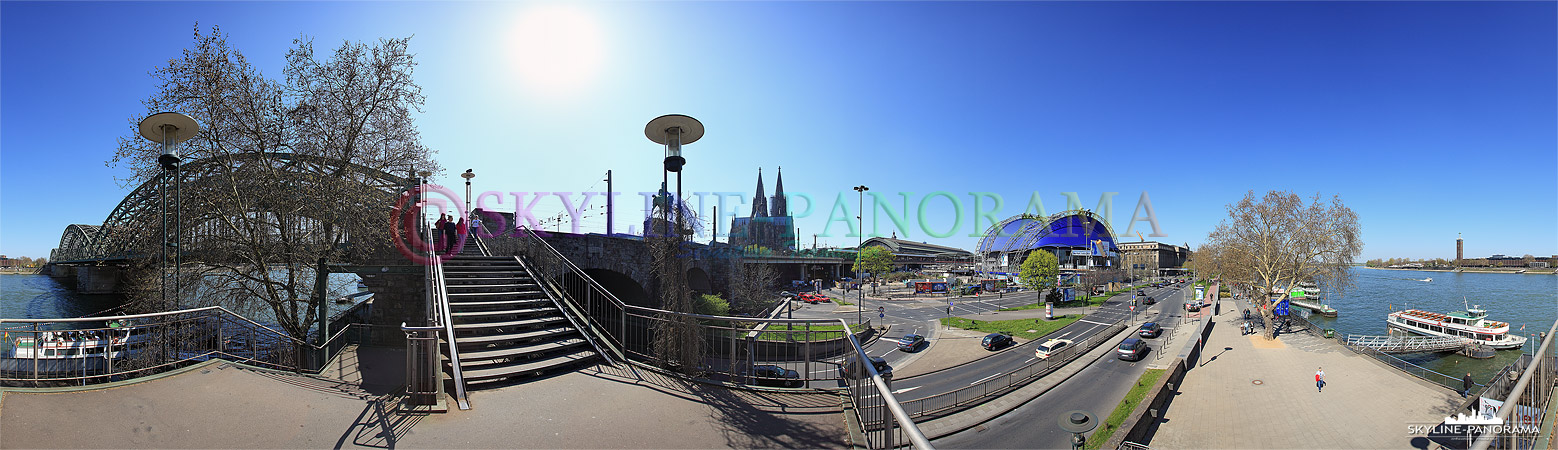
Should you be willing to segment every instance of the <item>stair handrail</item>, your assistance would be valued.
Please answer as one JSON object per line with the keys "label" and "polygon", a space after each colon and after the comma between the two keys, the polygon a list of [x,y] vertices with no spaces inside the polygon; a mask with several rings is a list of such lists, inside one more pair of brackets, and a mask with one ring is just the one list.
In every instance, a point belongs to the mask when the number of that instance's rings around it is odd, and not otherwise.
{"label": "stair handrail", "polygon": [[446,344],[449,350],[456,399],[459,409],[464,410],[470,409],[461,365],[458,347],[446,289],[444,273],[441,260],[436,258],[431,261],[434,267],[434,285],[441,315],[441,321],[447,337]]}
{"label": "stair handrail", "polygon": [[[571,301],[565,300],[566,295],[563,291],[552,285],[551,280],[536,278],[537,284],[564,316],[574,328],[579,330],[585,338],[597,352],[607,359],[609,363],[616,365],[618,361],[627,362],[625,353],[613,346],[608,345],[611,351],[607,352],[593,336],[600,329],[586,319],[586,324],[582,324],[573,317],[579,312],[573,310],[575,306]],[[516,255],[515,260],[529,273],[535,273],[528,262]],[[615,360],[612,355],[616,356]]]}
{"label": "stair handrail", "polygon": [[603,294],[607,299],[619,307],[627,308],[631,306],[625,303],[587,274],[559,251],[544,239],[535,234],[536,233],[527,226],[520,226],[516,229],[523,230],[528,235],[531,240],[540,243],[540,248],[543,248],[563,262],[567,269],[579,276],[588,283]]}

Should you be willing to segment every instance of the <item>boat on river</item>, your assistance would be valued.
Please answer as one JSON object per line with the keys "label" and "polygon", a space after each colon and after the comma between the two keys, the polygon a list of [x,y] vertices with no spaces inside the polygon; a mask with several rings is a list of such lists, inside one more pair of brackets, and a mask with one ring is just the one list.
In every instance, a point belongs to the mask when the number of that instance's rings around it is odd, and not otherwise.
{"label": "boat on river", "polygon": [[1522,336],[1509,334],[1510,328],[1508,323],[1486,319],[1487,311],[1476,305],[1465,310],[1444,314],[1414,309],[1408,309],[1390,313],[1387,318],[1388,327],[1422,335],[1446,337],[1460,337],[1473,340],[1480,344],[1497,349],[1518,349],[1524,345],[1526,338]]}
{"label": "boat on river", "polygon": [[95,373],[105,371],[109,365],[109,360],[125,358],[140,350],[148,339],[147,335],[134,333],[130,327],[115,327],[106,329],[88,330],[26,331],[8,331],[6,335],[19,336],[6,342],[8,348],[0,356],[0,373],[35,373],[45,376],[65,374]]}

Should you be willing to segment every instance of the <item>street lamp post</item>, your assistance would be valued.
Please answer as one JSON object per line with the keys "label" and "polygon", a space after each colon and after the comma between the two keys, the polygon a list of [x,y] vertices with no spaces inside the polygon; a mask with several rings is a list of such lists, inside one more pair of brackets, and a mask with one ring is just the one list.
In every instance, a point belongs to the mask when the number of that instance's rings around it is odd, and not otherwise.
{"label": "street lamp post", "polygon": [[1059,424],[1062,429],[1073,434],[1072,443],[1072,450],[1080,450],[1086,443],[1086,439],[1083,434],[1091,431],[1097,427],[1097,418],[1092,413],[1081,410],[1074,410],[1062,414],[1059,418]]}
{"label": "street lamp post", "polygon": [[[465,181],[466,194],[465,197],[465,210],[461,212],[468,216],[471,211],[471,181],[475,176],[472,169],[468,169],[460,175]],[[470,217],[466,217],[467,221]]]}
{"label": "street lamp post", "polygon": [[[159,183],[163,240],[161,247],[161,258],[159,262],[160,278],[165,281],[166,277],[167,254],[171,248],[174,255],[175,275],[173,285],[173,292],[175,299],[180,296],[181,256],[179,245],[182,239],[182,200],[181,196],[182,176],[179,172],[181,157],[177,148],[177,144],[192,137],[200,131],[200,126],[195,120],[186,115],[174,112],[161,112],[150,116],[139,123],[139,132],[144,139],[161,144],[162,153],[157,160],[164,172]],[[175,215],[174,220],[173,239],[169,239],[167,211],[168,201],[166,193],[169,175],[173,178]],[[167,289],[165,282],[159,286],[163,306],[167,306]]]}
{"label": "street lamp post", "polygon": [[[863,252],[862,250],[864,229],[863,224],[863,193],[869,190],[868,186],[861,185],[853,188],[859,195],[860,208],[857,211],[857,220],[860,228],[857,234],[857,260],[855,265],[856,272],[856,276],[860,277],[860,266],[863,259]],[[857,323],[863,323],[861,310],[865,308],[864,299],[865,298],[863,285],[859,290],[859,299],[860,303],[857,307]]]}

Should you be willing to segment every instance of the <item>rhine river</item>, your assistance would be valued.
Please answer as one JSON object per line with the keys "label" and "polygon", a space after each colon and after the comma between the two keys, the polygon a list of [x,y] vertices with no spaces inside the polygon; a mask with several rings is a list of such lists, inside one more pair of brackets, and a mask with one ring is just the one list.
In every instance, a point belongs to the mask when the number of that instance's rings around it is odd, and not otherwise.
{"label": "rhine river", "polygon": [[[1409,308],[1443,313],[1465,310],[1467,304],[1488,310],[1488,319],[1511,323],[1511,333],[1531,336],[1524,351],[1533,352],[1540,343],[1537,334],[1548,330],[1558,318],[1558,275],[1486,273],[1464,273],[1354,268],[1355,286],[1342,296],[1332,295],[1325,302],[1338,311],[1338,318],[1309,317],[1315,324],[1324,328],[1334,328],[1338,334],[1387,335],[1386,317],[1391,311]],[[1493,359],[1480,360],[1447,353],[1397,355],[1404,360],[1458,378],[1469,371],[1480,381],[1489,378],[1506,365],[1519,358],[1520,351],[1502,350]]]}
{"label": "rhine river", "polygon": [[[120,297],[113,295],[83,295],[46,275],[14,275],[0,275],[0,318],[13,319],[36,319],[69,318],[106,315],[102,313],[119,305]],[[358,277],[353,274],[330,274],[331,298],[357,291],[356,284]],[[268,308],[250,308],[252,311],[234,311],[262,323],[275,323]],[[353,306],[349,304],[339,304],[331,302],[330,307],[332,315]]]}

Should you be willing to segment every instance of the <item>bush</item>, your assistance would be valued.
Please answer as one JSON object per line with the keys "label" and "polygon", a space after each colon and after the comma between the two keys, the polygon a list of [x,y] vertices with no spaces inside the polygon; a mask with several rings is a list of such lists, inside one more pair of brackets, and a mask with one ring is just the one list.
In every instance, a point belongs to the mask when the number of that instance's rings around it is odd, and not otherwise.
{"label": "bush", "polygon": [[709,294],[704,294],[694,299],[693,304],[693,312],[697,314],[723,316],[729,315],[730,310],[730,306],[728,301],[717,295]]}

